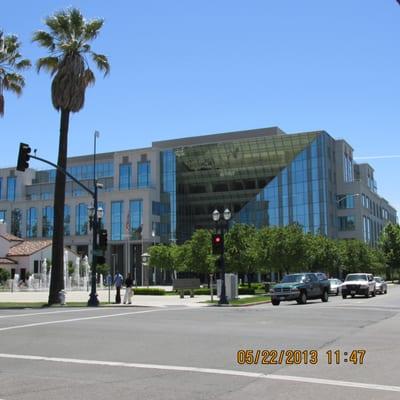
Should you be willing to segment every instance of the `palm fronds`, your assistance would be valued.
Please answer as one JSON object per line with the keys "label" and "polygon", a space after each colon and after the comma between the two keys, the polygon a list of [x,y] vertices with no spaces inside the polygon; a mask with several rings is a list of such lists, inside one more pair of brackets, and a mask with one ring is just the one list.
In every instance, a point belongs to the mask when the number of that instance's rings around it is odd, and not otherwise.
{"label": "palm fronds", "polygon": [[3,117],[5,108],[4,90],[10,91],[18,95],[20,95],[25,84],[25,80],[23,76],[16,72],[31,67],[31,62],[27,59],[23,59],[21,54],[19,53],[20,43],[16,35],[5,35],[0,29],[0,116]]}
{"label": "palm fronds", "polygon": [[104,23],[103,19],[86,20],[78,9],[72,8],[60,11],[44,19],[49,31],[40,30],[34,33],[33,40],[50,52],[49,56],[41,58],[37,61],[36,67],[39,72],[42,68],[55,75],[52,84],[52,97],[53,105],[57,110],[62,109],[74,112],[78,111],[83,107],[86,87],[95,83],[95,76],[89,66],[88,55],[98,69],[106,75],[110,72],[110,67],[107,57],[93,52],[89,43],[97,37]]}

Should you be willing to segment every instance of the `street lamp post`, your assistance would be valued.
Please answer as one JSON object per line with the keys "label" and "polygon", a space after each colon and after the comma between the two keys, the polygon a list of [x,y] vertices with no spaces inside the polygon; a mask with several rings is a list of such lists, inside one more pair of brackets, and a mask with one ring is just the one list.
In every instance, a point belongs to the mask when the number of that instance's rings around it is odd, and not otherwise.
{"label": "street lamp post", "polygon": [[89,208],[89,223],[92,230],[93,235],[92,244],[92,266],[91,287],[91,291],[88,302],[88,306],[98,306],[99,304],[96,291],[96,273],[98,250],[99,252],[97,240],[99,230],[101,227],[101,220],[103,216],[104,212],[102,208],[97,206],[97,193],[98,185],[95,186],[94,206]]}
{"label": "street lamp post", "polygon": [[[153,285],[156,285],[156,278],[157,276],[156,269],[157,268],[153,267]],[[155,238],[156,234],[155,229],[152,229],[151,235],[153,239],[153,246],[155,246]]]}
{"label": "street lamp post", "polygon": [[[222,237],[224,237],[224,232],[228,230],[229,225],[229,221],[232,215],[230,209],[226,208],[223,213],[223,220],[220,220],[220,213],[218,210],[214,210],[212,214],[213,221],[215,222],[215,226],[216,232],[220,230]],[[222,240],[222,249],[220,258],[221,280],[221,293],[219,301],[219,305],[229,304],[228,300],[226,296],[225,272],[225,265],[224,254],[225,250],[224,245],[224,240]]]}
{"label": "street lamp post", "polygon": [[92,245],[92,270],[91,287],[91,291],[90,296],[88,302],[88,306],[98,306],[99,304],[96,291],[96,271],[98,251],[98,244],[97,242],[99,226],[99,221],[103,216],[103,209],[98,209],[98,188],[103,186],[102,184],[98,184],[96,176],[96,147],[97,139],[100,135],[98,131],[94,131],[94,140],[93,163],[93,184],[94,188],[93,203],[93,207],[89,207],[89,218],[91,216],[91,224],[93,236]]}

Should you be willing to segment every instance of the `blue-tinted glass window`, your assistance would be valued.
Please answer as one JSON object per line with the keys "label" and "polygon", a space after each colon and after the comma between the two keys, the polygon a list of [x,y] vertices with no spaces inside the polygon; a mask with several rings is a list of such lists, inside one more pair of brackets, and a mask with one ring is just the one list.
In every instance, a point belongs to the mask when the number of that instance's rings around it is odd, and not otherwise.
{"label": "blue-tinted glass window", "polygon": [[159,216],[161,213],[161,203],[156,201],[153,201],[152,204],[152,214],[155,215]]}
{"label": "blue-tinted glass window", "polygon": [[2,179],[0,176],[0,201],[2,198]]}
{"label": "blue-tinted glass window", "polygon": [[65,205],[64,208],[64,236],[70,236],[70,207],[69,205]]}
{"label": "blue-tinted glass window", "polygon": [[47,206],[43,208],[42,213],[42,236],[45,237],[52,237],[53,233],[54,213],[53,207],[49,206]]}
{"label": "blue-tinted glass window", "polygon": [[111,240],[122,240],[122,234],[123,202],[121,201],[111,202]]}
{"label": "blue-tinted glass window", "polygon": [[81,203],[76,206],[75,215],[75,229],[76,227],[75,234],[78,235],[87,235],[88,231],[88,208],[86,204],[82,203]]}
{"label": "blue-tinted glass window", "polygon": [[0,210],[0,220],[4,220],[2,221],[6,222],[6,210]]}
{"label": "blue-tinted glass window", "polygon": [[342,231],[354,231],[355,229],[355,217],[353,216],[343,216],[339,217],[339,230]]}
{"label": "blue-tinted glass window", "polygon": [[140,188],[149,187],[150,183],[150,161],[146,161],[142,162],[138,162],[137,177],[138,187]]}
{"label": "blue-tinted glass window", "polygon": [[137,230],[142,224],[143,205],[143,201],[141,200],[130,200],[129,204],[130,224],[132,232],[137,231]]}
{"label": "blue-tinted glass window", "polygon": [[37,237],[37,209],[34,207],[32,207],[27,210],[26,229],[26,237],[31,238]]}
{"label": "blue-tinted glass window", "polygon": [[346,195],[340,194],[342,195],[338,195],[336,199],[337,207],[340,209],[349,209],[354,208],[354,199],[355,195],[354,194],[350,194]]}
{"label": "blue-tinted glass window", "polygon": [[10,201],[15,201],[16,189],[16,177],[8,177],[7,180],[7,200]]}
{"label": "blue-tinted glass window", "polygon": [[131,164],[121,164],[119,167],[119,188],[120,190],[125,189],[130,189],[131,187]]}

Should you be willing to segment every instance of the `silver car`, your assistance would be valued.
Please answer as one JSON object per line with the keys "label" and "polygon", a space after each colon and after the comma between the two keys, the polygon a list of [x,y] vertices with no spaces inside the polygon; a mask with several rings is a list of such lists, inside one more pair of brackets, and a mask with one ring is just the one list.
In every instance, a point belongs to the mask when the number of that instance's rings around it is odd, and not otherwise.
{"label": "silver car", "polygon": [[387,292],[387,284],[383,278],[381,277],[374,277],[374,278],[376,282],[376,292],[382,294],[386,294]]}
{"label": "silver car", "polygon": [[330,289],[329,293],[332,294],[338,295],[341,293],[341,289],[342,281],[338,279],[332,278],[330,280],[329,278],[330,285]]}

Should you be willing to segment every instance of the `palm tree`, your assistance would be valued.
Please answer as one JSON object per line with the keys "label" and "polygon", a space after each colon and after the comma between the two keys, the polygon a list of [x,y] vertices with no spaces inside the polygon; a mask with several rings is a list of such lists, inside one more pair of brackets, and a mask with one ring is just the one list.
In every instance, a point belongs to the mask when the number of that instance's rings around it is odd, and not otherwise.
{"label": "palm tree", "polygon": [[[89,67],[88,57],[92,60],[98,69],[106,76],[110,70],[110,66],[106,56],[92,51],[89,43],[97,37],[104,23],[103,19],[85,20],[80,11],[76,7],[56,12],[53,16],[46,17],[45,22],[50,32],[40,30],[34,33],[32,40],[49,51],[49,57],[39,58],[36,64],[38,72],[43,68],[54,75],[51,88],[52,104],[57,111],[61,111],[60,120],[60,131],[58,157],[57,165],[66,170],[67,158],[67,150],[69,119],[71,112],[78,112],[83,108],[86,88],[95,82],[95,75]],[[52,255],[52,271],[48,301],[49,305],[59,303],[58,293],[63,289],[63,248],[65,189],[66,176],[57,169],[55,185],[54,204],[54,221]]]}
{"label": "palm tree", "polygon": [[0,117],[4,116],[5,102],[3,92],[5,90],[11,91],[18,95],[22,94],[22,89],[25,85],[25,80],[23,76],[16,72],[31,66],[31,62],[27,59],[22,59],[22,56],[19,52],[20,43],[16,35],[4,35],[3,31],[0,30]]}

